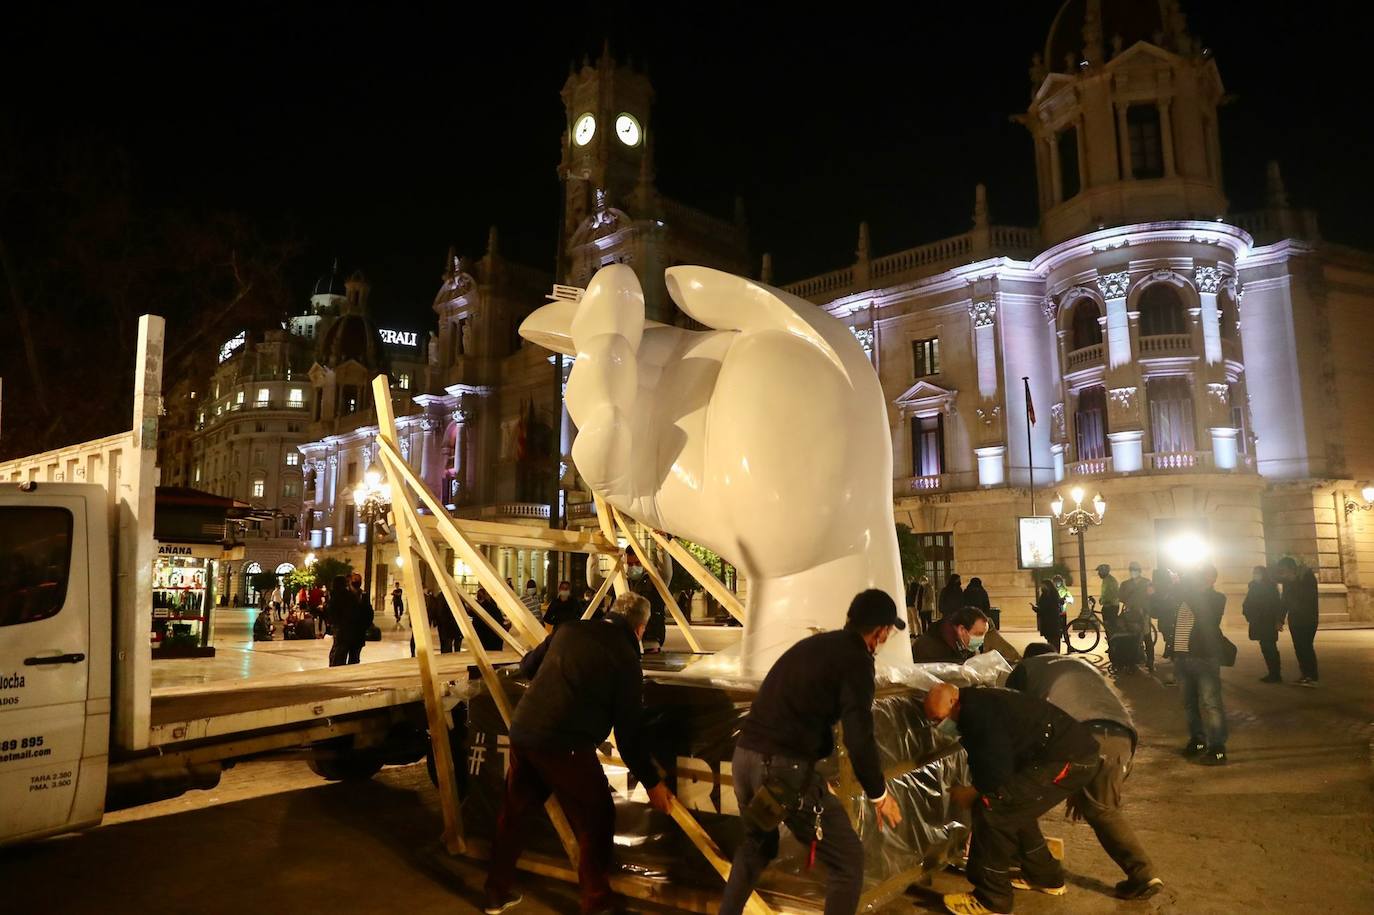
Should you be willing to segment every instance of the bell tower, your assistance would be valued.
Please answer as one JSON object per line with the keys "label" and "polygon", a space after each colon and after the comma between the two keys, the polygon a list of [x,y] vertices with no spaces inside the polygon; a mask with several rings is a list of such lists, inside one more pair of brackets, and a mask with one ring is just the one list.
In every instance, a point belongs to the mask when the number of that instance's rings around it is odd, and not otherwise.
{"label": "bell tower", "polygon": [[[647,76],[630,65],[619,63],[612,57],[608,42],[594,65],[584,58],[582,66],[571,70],[560,94],[565,108],[566,126],[558,175],[564,187],[564,237],[569,239],[580,224],[596,207],[596,191],[602,191],[609,205],[633,212],[636,202],[648,198],[642,186],[645,174],[651,177],[650,120],[653,92]],[[630,212],[636,218],[645,214]]]}
{"label": "bell tower", "polygon": [[1213,56],[1189,32],[1177,0],[1065,0],[1053,23],[1043,54],[1036,53],[1031,68],[1032,100],[1023,120],[1034,138],[1042,236],[1049,244],[1109,226],[1173,219],[1215,219],[1226,212],[1216,118],[1224,92]]}

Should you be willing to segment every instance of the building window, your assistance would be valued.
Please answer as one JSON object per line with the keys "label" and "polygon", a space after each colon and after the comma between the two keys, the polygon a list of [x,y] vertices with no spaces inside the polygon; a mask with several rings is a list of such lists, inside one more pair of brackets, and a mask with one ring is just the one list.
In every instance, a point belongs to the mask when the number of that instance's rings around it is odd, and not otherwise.
{"label": "building window", "polygon": [[235,402],[237,405],[241,405],[245,403],[245,391],[239,390],[236,394],[235,398]]}
{"label": "building window", "polygon": [[292,388],[289,392],[289,402],[292,407],[299,407],[303,405],[303,390],[299,388]]}
{"label": "building window", "polygon": [[1175,287],[1165,282],[1156,282],[1145,288],[1141,294],[1138,307],[1140,315],[1139,330],[1141,336],[1156,336],[1184,334],[1188,332],[1183,301]]}
{"label": "building window", "polygon": [[287,515],[281,518],[281,531],[284,533],[290,533],[295,531],[297,527],[297,518],[293,515]]}
{"label": "building window", "polygon": [[254,480],[252,484],[252,496],[256,498],[260,498],[264,496],[265,490],[265,481],[259,478]]}
{"label": "building window", "polygon": [[409,390],[411,386],[411,375],[407,373],[403,373],[398,376],[397,386],[403,390]]}
{"label": "building window", "polygon": [[198,464],[194,466],[193,477],[193,481],[196,483],[200,483],[202,478],[202,467]]}
{"label": "building window", "polygon": [[1071,318],[1071,351],[1102,344],[1102,330],[1100,322],[1100,311],[1095,301],[1087,297],[1081,297],[1074,303]]}
{"label": "building window", "polygon": [[1157,454],[1189,453],[1195,451],[1193,399],[1188,379],[1179,375],[1148,379],[1146,385],[1150,414],[1152,450]]}
{"label": "building window", "polygon": [[349,462],[347,471],[346,482],[351,486],[357,482],[357,473],[358,467],[357,462]]}
{"label": "building window", "polygon": [[264,460],[264,451],[260,448],[253,449],[253,465],[259,467],[263,466]]}
{"label": "building window", "polygon": [[350,505],[345,508],[344,519],[344,531],[348,533],[353,533],[356,527],[355,518],[355,507]]}
{"label": "building window", "polygon": [[295,481],[284,481],[282,488],[282,494],[283,498],[288,500],[298,498],[300,493],[299,487],[299,483]]}
{"label": "building window", "polygon": [[912,341],[913,352],[914,376],[918,378],[927,376],[938,375],[940,371],[939,337]]}
{"label": "building window", "polygon": [[913,476],[938,476],[944,472],[944,451],[943,418],[941,414],[927,417],[913,417],[911,421]]}
{"label": "building window", "polygon": [[1071,126],[1059,132],[1056,137],[1060,172],[1061,201],[1067,200],[1078,194],[1080,189],[1080,179],[1077,134],[1076,127]]}
{"label": "building window", "polygon": [[1242,391],[1235,385],[1230,385],[1229,390],[1229,402],[1231,406],[1232,427],[1238,430],[1237,447],[1240,454],[1248,455],[1250,451],[1249,444],[1249,431],[1246,419],[1246,413]]}
{"label": "building window", "polygon": [[286,466],[294,467],[299,465],[301,456],[297,451],[292,450],[287,452],[285,459]]}
{"label": "building window", "polygon": [[942,590],[954,568],[954,548],[952,531],[938,533],[923,533],[917,535],[921,553],[925,561],[925,568],[931,587],[937,595]]}
{"label": "building window", "polygon": [[1130,105],[1127,110],[1127,125],[1130,149],[1132,175],[1136,178],[1158,178],[1163,176],[1163,162],[1161,138],[1160,111],[1155,104]]}
{"label": "building window", "polygon": [[267,405],[270,400],[270,389],[266,388],[259,388],[257,395],[257,401],[258,405],[263,406]]}
{"label": "building window", "polygon": [[1110,455],[1110,449],[1108,437],[1106,387],[1098,385],[1086,388],[1079,393],[1077,408],[1075,414],[1075,427],[1077,442],[1077,457],[1079,461],[1104,459]]}

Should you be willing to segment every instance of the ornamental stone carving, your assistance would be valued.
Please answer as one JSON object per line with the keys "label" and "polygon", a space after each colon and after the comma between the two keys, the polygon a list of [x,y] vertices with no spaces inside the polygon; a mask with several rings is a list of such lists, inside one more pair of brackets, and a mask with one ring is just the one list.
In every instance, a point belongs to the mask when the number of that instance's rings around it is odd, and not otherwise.
{"label": "ornamental stone carving", "polygon": [[863,328],[850,326],[850,331],[863,349],[865,353],[871,360],[873,355],[875,336],[873,327]]}
{"label": "ornamental stone carving", "polygon": [[975,328],[993,325],[995,319],[997,307],[995,302],[990,300],[973,302],[969,307],[969,315]]}
{"label": "ornamental stone carving", "polygon": [[982,405],[975,410],[979,426],[978,442],[984,446],[1000,444],[1003,438],[1002,425],[1002,409],[1001,405],[986,399]]}
{"label": "ornamental stone carving", "polygon": [[1215,383],[1208,383],[1208,392],[1211,398],[1218,407],[1227,407],[1229,402],[1229,385],[1222,383]]}
{"label": "ornamental stone carving", "polygon": [[1194,273],[1195,282],[1199,292],[1204,293],[1216,294],[1223,285],[1223,278],[1221,272],[1216,265],[1209,266],[1196,266]]}
{"label": "ornamental stone carving", "polygon": [[1098,275],[1097,283],[1101,296],[1105,299],[1125,298],[1130,286],[1129,271],[1119,271]]}
{"label": "ornamental stone carving", "polygon": [[338,461],[338,454],[330,454],[327,459],[330,471],[334,471],[337,469]]}
{"label": "ornamental stone carving", "polygon": [[1173,271],[1168,269],[1160,269],[1152,272],[1144,278],[1144,282],[1161,282],[1159,281],[1178,283],[1180,279],[1179,275]]}
{"label": "ornamental stone carving", "polygon": [[1113,404],[1120,409],[1126,411],[1133,410],[1135,406],[1138,388],[1134,386],[1114,388],[1109,391],[1109,397]]}
{"label": "ornamental stone carving", "polygon": [[409,461],[411,450],[411,440],[409,436],[405,436],[400,439],[399,448],[402,457],[407,461]]}
{"label": "ornamental stone carving", "polygon": [[1052,425],[1052,430],[1054,438],[1059,441],[1066,440],[1067,436],[1066,430],[1065,411],[1065,407],[1063,403],[1057,403],[1052,405],[1051,409]]}
{"label": "ornamental stone carving", "polygon": [[1108,426],[1115,430],[1127,430],[1140,427],[1138,388],[1133,386],[1110,389],[1108,393]]}
{"label": "ornamental stone carving", "polygon": [[1060,306],[1053,297],[1047,294],[1044,298],[1042,304],[1042,313],[1046,321],[1054,321],[1058,315]]}
{"label": "ornamental stone carving", "polygon": [[979,421],[985,426],[990,426],[997,422],[1000,417],[1001,411],[1001,406],[995,404],[989,407],[979,407],[976,411]]}

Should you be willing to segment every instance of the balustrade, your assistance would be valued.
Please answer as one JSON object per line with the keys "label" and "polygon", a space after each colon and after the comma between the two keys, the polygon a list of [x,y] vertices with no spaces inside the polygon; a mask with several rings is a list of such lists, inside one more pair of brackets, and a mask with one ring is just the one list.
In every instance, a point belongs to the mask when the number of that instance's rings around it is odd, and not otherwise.
{"label": "balustrade", "polygon": [[1094,365],[1102,363],[1104,359],[1104,345],[1099,343],[1069,352],[1067,356],[1067,367],[1069,371],[1074,371]]}

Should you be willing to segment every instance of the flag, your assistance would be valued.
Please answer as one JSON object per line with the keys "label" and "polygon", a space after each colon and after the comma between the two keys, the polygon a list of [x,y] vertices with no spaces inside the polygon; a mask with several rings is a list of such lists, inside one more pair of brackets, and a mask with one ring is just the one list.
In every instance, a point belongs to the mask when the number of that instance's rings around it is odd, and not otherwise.
{"label": "flag", "polygon": [[1026,413],[1029,424],[1034,425],[1037,421],[1030,390],[1028,377],[1023,377],[1023,382],[1025,390]]}

